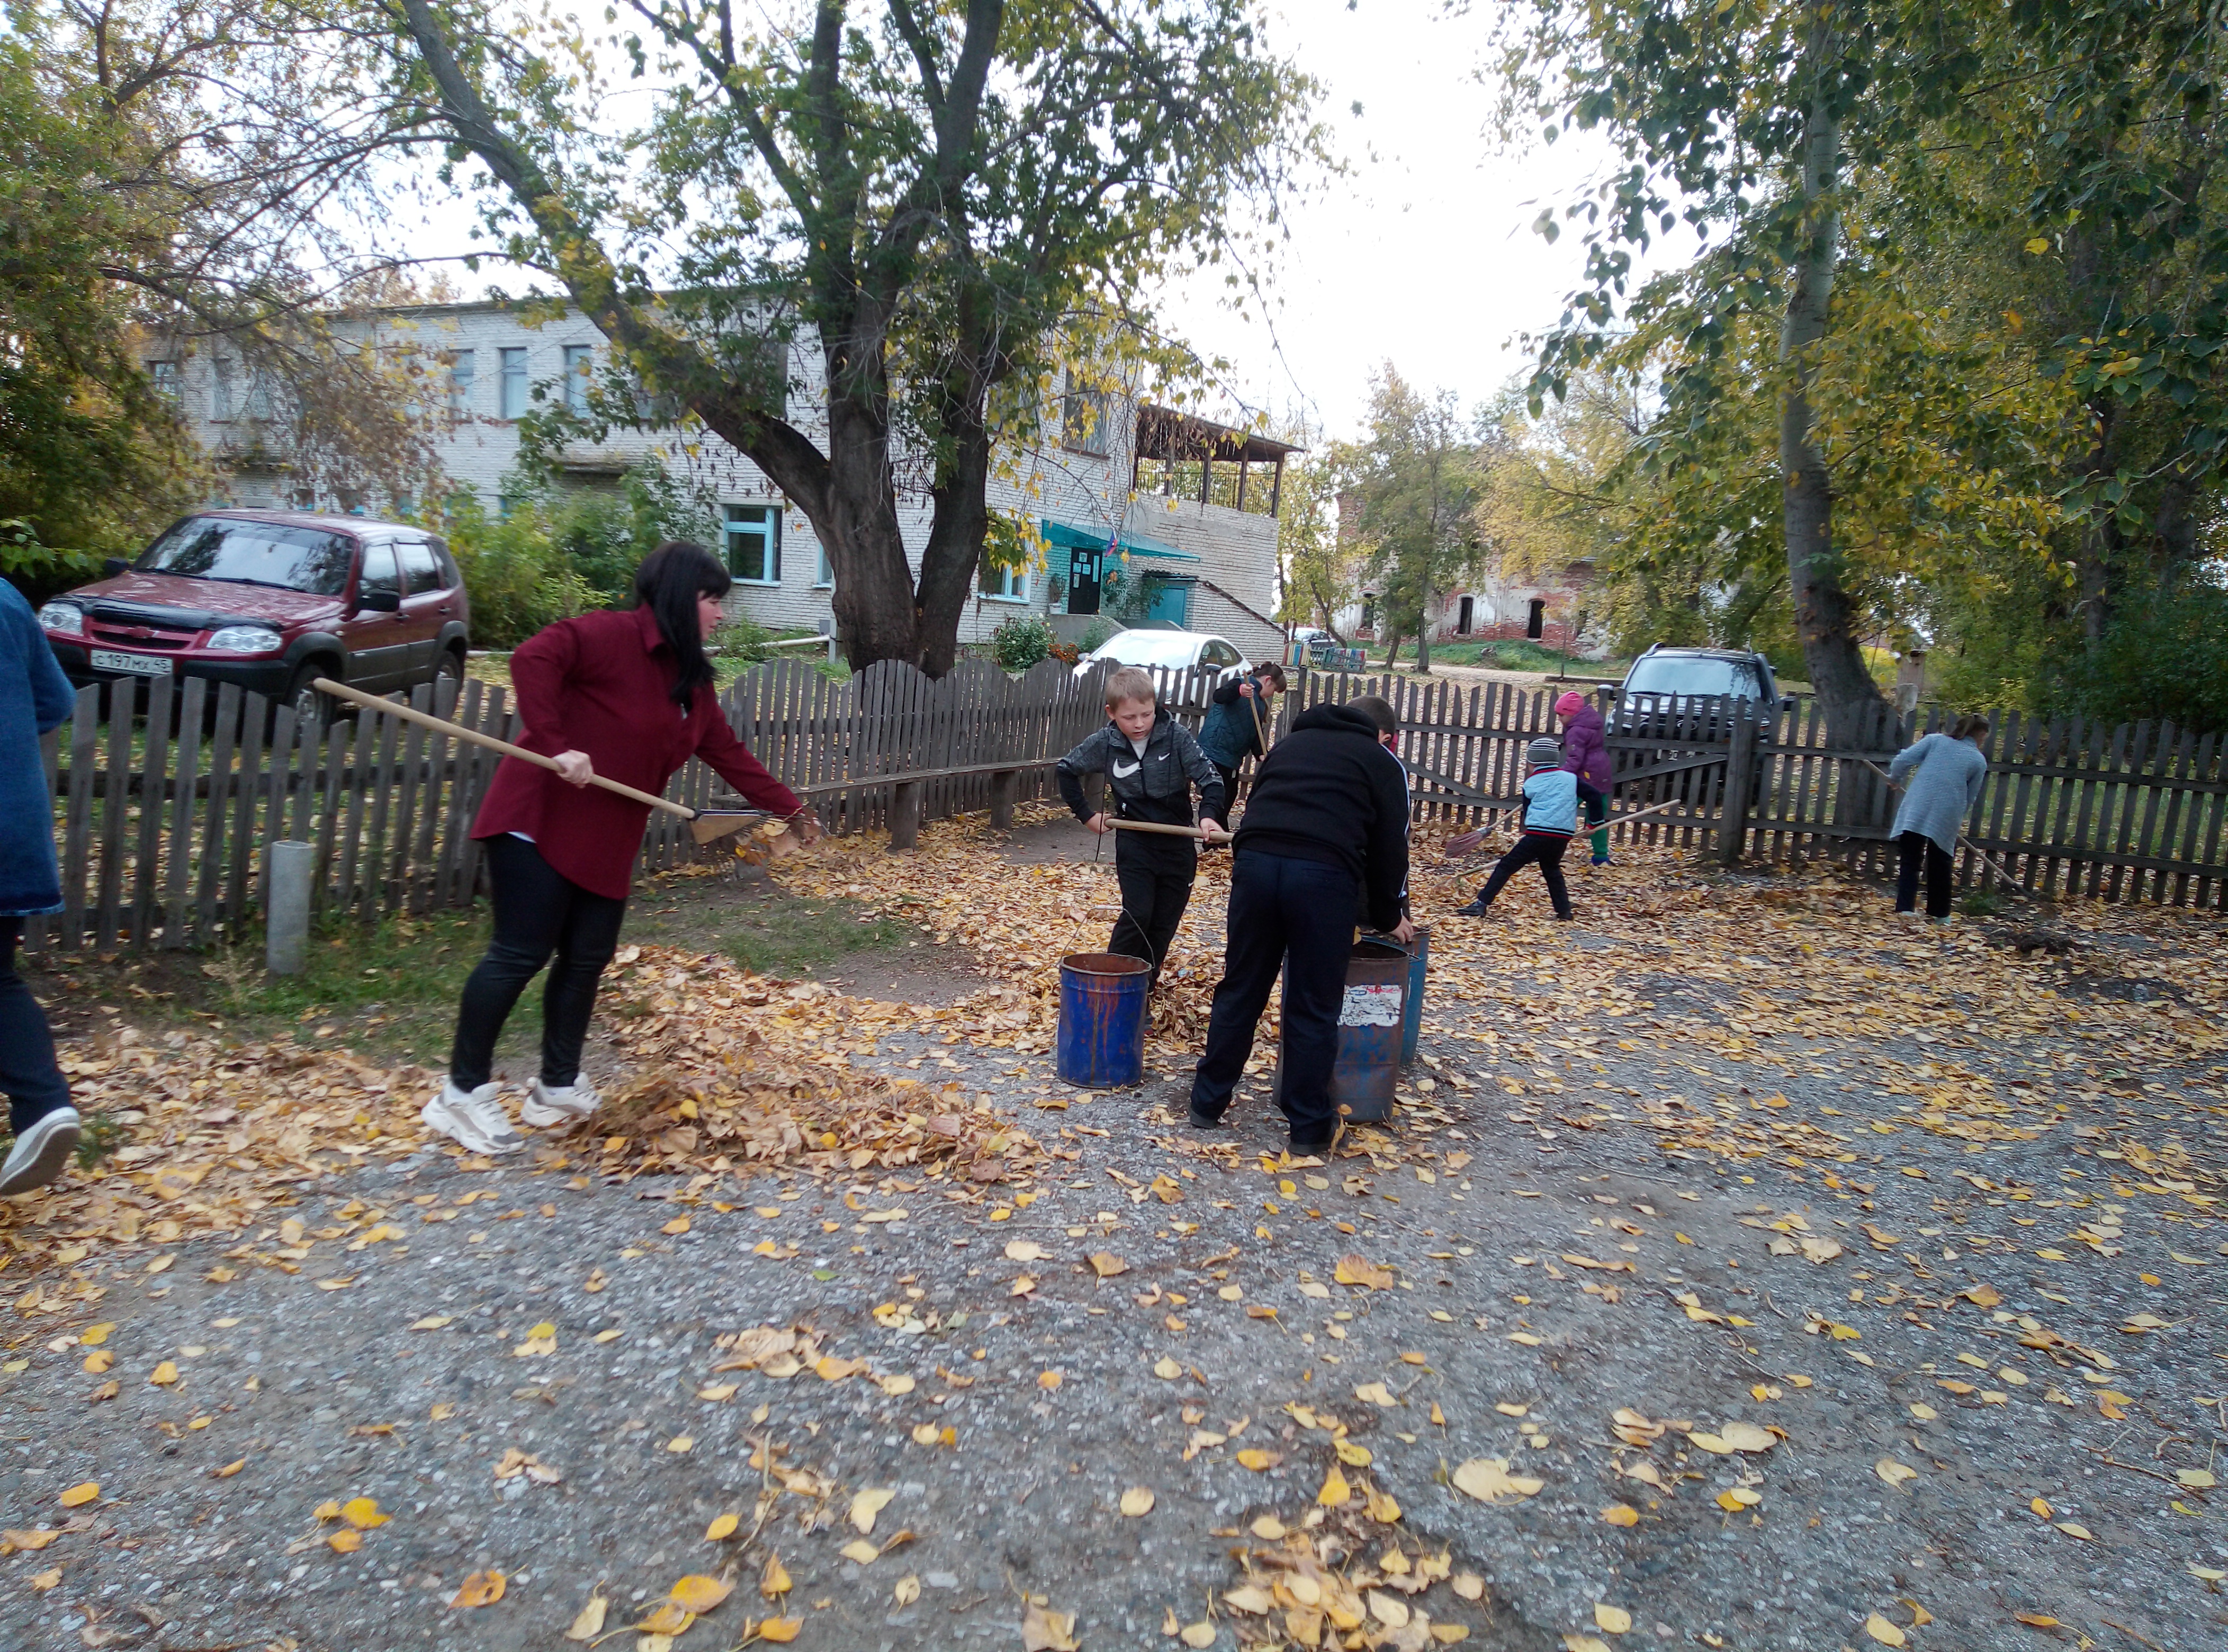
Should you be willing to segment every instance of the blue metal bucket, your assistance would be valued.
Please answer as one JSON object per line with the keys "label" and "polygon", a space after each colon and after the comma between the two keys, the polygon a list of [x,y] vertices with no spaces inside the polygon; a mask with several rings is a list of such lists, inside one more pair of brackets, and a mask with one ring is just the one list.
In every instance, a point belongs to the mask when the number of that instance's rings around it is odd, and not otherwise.
{"label": "blue metal bucket", "polygon": [[1430,932],[1428,926],[1418,927],[1410,950],[1411,962],[1407,980],[1407,992],[1405,1005],[1400,1060],[1403,1066],[1414,1062],[1418,1047],[1429,954]]}
{"label": "blue metal bucket", "polygon": [[1143,1051],[1150,970],[1146,961],[1111,953],[1082,953],[1065,956],[1060,962],[1060,992],[1056,1072],[1063,1081],[1092,1089],[1132,1086],[1143,1079]]}

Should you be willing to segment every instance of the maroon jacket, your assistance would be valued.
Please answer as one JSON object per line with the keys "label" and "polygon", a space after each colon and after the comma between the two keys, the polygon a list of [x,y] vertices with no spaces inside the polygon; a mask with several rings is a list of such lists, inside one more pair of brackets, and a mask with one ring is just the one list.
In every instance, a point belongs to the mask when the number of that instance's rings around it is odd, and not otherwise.
{"label": "maroon jacket", "polygon": [[[601,611],[553,624],[519,646],[510,659],[515,703],[524,727],[515,743],[551,757],[573,749],[587,752],[598,774],[658,795],[689,757],[699,757],[754,806],[786,816],[802,810],[802,802],[764,768],[732,733],[710,685],[700,688],[685,717],[669,696],[677,669],[650,610]],[[650,807],[597,787],[574,788],[554,772],[512,758],[504,758],[477,815],[472,836],[482,840],[516,831],[530,837],[555,871],[592,893],[625,899]]]}
{"label": "maroon jacket", "polygon": [[1604,722],[1598,708],[1589,702],[1572,716],[1564,730],[1562,769],[1575,773],[1583,784],[1606,794],[1615,777],[1606,745]]}

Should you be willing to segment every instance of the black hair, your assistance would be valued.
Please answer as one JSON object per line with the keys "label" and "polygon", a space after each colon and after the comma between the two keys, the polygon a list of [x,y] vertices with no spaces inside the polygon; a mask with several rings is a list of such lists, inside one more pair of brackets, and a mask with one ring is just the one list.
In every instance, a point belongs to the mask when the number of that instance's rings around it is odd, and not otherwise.
{"label": "black hair", "polygon": [[1396,734],[1399,728],[1399,718],[1392,706],[1382,697],[1373,695],[1359,696],[1348,702],[1349,708],[1360,713],[1373,721],[1381,734]]}
{"label": "black hair", "polygon": [[714,682],[714,669],[705,652],[696,604],[701,596],[724,597],[732,586],[731,577],[717,558],[698,543],[679,540],[663,541],[638,566],[633,586],[638,604],[651,610],[662,637],[674,655],[679,669],[669,697],[685,710],[692,704],[697,689]]}

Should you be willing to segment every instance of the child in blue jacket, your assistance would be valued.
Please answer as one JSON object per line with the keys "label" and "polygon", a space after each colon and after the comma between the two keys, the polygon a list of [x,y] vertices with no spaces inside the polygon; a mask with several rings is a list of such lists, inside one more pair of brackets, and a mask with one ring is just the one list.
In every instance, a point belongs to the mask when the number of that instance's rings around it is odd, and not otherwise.
{"label": "child in blue jacket", "polygon": [[1508,880],[1523,865],[1536,862],[1541,869],[1559,921],[1571,921],[1573,913],[1561,867],[1563,856],[1578,828],[1579,803],[1578,775],[1561,767],[1562,753],[1559,741],[1544,736],[1531,742],[1527,752],[1530,774],[1524,785],[1521,833],[1516,844],[1501,858],[1476,897],[1454,915],[1482,917]]}

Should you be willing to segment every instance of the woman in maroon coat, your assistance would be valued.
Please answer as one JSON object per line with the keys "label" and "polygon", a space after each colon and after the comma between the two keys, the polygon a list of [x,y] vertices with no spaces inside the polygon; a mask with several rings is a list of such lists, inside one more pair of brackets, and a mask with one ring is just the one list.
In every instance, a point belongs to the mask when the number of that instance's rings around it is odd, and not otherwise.
{"label": "woman in maroon coat", "polygon": [[801,802],[759,764],[733,734],[718,705],[702,640],[717,626],[731,578],[711,553],[691,542],[667,541],[643,562],[636,576],[637,608],[595,612],[547,626],[513,653],[510,673],[523,728],[517,743],[555,759],[555,772],[509,757],[501,763],[472,829],[483,844],[492,894],[494,938],[462,993],[448,1079],[420,1115],[426,1124],[479,1153],[509,1152],[521,1145],[490,1079],[494,1046],[513,1005],[533,976],[548,964],[541,1070],[520,1108],[523,1124],[569,1128],[592,1115],[599,1098],[579,1073],[582,1048],[601,972],[614,954],[649,807],[588,784],[598,774],[656,794],[691,755],[701,759],[754,805],[791,819],[808,842],[820,829]]}

